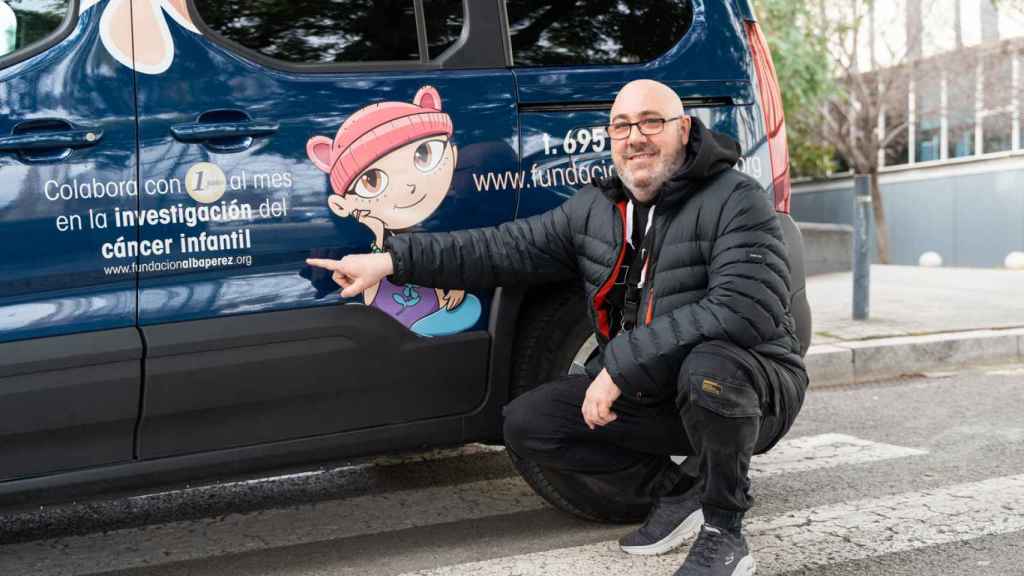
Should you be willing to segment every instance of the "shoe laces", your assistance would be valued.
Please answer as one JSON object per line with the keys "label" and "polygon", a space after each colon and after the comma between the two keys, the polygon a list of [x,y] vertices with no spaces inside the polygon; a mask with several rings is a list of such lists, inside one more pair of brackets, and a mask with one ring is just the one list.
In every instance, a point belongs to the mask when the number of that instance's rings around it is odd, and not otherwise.
{"label": "shoe laces", "polygon": [[712,563],[717,556],[718,550],[725,538],[723,532],[719,529],[705,524],[693,546],[691,553],[694,557],[702,566],[711,567]]}

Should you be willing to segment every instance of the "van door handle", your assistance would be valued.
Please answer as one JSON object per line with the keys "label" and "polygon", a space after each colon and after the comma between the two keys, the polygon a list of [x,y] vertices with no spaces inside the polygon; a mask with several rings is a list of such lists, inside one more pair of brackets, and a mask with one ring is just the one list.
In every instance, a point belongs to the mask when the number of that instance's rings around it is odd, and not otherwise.
{"label": "van door handle", "polygon": [[0,152],[19,152],[24,151],[69,148],[81,148],[96,145],[103,137],[103,131],[92,129],[80,129],[75,130],[48,132],[29,132],[0,138]]}
{"label": "van door handle", "polygon": [[67,159],[77,149],[93,146],[101,141],[104,134],[102,130],[85,126],[77,126],[66,120],[54,118],[41,118],[20,122],[13,127],[10,135],[0,137],[0,152],[16,152],[20,160],[27,163],[40,163],[57,162]]}
{"label": "van door handle", "polygon": [[279,128],[279,124],[275,122],[255,121],[247,121],[243,122],[203,123],[189,123],[173,125],[170,129],[172,134],[178,141],[186,143],[204,143],[214,140],[228,138],[258,137],[271,135],[277,132]]}

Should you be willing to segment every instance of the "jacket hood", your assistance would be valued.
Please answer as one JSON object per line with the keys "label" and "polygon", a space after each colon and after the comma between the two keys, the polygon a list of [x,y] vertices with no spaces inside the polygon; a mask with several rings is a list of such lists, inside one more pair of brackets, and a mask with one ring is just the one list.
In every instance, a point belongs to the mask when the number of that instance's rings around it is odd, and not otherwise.
{"label": "jacket hood", "polygon": [[[689,140],[686,146],[686,154],[687,158],[682,167],[664,183],[659,193],[657,203],[674,203],[684,198],[694,189],[693,185],[712,178],[734,166],[740,157],[740,145],[729,136],[706,128],[700,119],[691,115],[691,127]],[[598,185],[609,199],[615,202],[628,198],[619,176],[615,176],[601,180]]]}

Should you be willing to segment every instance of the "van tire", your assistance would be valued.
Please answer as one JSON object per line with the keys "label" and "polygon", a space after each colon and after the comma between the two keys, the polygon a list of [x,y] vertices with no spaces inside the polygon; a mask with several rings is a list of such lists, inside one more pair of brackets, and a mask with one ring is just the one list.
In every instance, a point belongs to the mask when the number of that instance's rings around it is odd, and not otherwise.
{"label": "van tire", "polygon": [[[585,307],[583,294],[576,286],[545,290],[544,296],[528,300],[520,320],[514,351],[510,393],[511,400],[539,386],[567,374],[576,354],[594,331]],[[557,509],[586,520],[605,523],[633,523],[643,519],[649,508],[630,510],[610,510],[605,501],[595,498],[591,501],[583,494],[566,493],[555,486],[559,484],[554,471],[542,469],[539,465],[507,449],[510,459],[518,472],[537,494]]]}

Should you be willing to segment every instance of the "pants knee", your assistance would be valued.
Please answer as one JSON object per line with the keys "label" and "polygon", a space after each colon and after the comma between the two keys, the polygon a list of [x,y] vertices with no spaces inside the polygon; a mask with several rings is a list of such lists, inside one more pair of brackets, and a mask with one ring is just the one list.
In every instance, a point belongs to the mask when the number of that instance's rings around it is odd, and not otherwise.
{"label": "pants knee", "polygon": [[504,418],[503,427],[503,436],[506,446],[514,452],[521,455],[525,452],[525,448],[526,440],[530,433],[530,425],[529,410],[524,408],[523,396],[514,400],[503,408],[503,414]]}
{"label": "pants knee", "polygon": [[706,410],[725,418],[740,418],[761,416],[761,401],[758,395],[750,368],[738,358],[735,345],[715,342],[706,342],[694,348],[683,363],[679,374],[677,403],[681,408],[687,404],[701,410]]}

